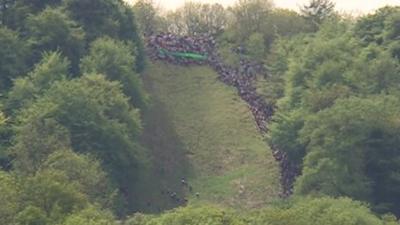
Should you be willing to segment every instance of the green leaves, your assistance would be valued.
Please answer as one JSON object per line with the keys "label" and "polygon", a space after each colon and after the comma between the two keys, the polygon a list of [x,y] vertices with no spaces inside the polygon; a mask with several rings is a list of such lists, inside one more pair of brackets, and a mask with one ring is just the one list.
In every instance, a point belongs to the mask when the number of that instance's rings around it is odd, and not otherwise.
{"label": "green leaves", "polygon": [[242,225],[246,224],[239,216],[235,215],[233,211],[225,210],[221,208],[214,206],[203,206],[197,207],[191,206],[193,207],[180,208],[153,218],[152,217],[144,218],[142,216],[138,215],[127,221],[126,225],[134,225],[138,224],[149,225],[200,225]]}
{"label": "green leaves", "polygon": [[68,71],[70,63],[67,59],[61,56],[61,53],[57,52],[50,52],[48,53],[44,53],[42,59],[39,63],[35,65],[35,69],[31,72],[26,77],[22,78],[18,78],[14,81],[14,85],[8,94],[8,98],[6,102],[6,107],[7,111],[14,112],[20,109],[29,105],[34,100],[39,97],[51,87],[55,82],[60,81],[66,79],[69,73]]}
{"label": "green leaves", "polygon": [[82,72],[88,74],[93,73],[104,74],[109,80],[118,81],[122,84],[124,93],[131,98],[131,102],[137,107],[142,108],[145,106],[148,99],[143,88],[142,82],[139,77],[139,76],[135,71],[135,60],[134,53],[128,44],[108,38],[102,38],[95,41],[91,44],[90,51],[86,57],[82,59],[81,68]]}
{"label": "green leaves", "polygon": [[280,207],[268,208],[260,211],[254,215],[254,218],[250,224],[255,225],[269,224],[270,225],[312,225],[335,225],[339,224],[344,225],[383,225],[382,221],[370,212],[370,211],[365,205],[347,198],[340,198],[336,199],[324,197],[315,199],[311,198],[304,198],[295,200],[294,202],[286,206]]}
{"label": "green leaves", "polygon": [[[16,148],[21,145],[27,147],[21,147],[21,151],[36,154],[41,150],[48,149],[46,154],[53,152],[52,147],[42,148],[32,152],[30,141],[24,145],[23,137],[34,142],[41,139],[50,141],[49,146],[55,146],[64,142],[57,140],[52,144],[54,139],[51,133],[46,133],[46,124],[50,121],[58,126],[60,131],[63,130],[67,131],[68,136],[71,141],[71,146],[75,151],[86,152],[90,152],[101,158],[104,164],[112,173],[114,179],[122,181],[125,174],[118,171],[127,171],[128,174],[133,174],[133,169],[137,163],[140,153],[139,148],[135,141],[141,129],[140,119],[138,111],[130,106],[127,98],[121,92],[121,87],[119,83],[107,81],[103,76],[97,75],[87,75],[81,78],[69,81],[66,80],[55,83],[45,94],[29,107],[23,110],[18,117],[21,124],[18,129],[16,141]],[[32,129],[36,127],[38,132],[30,133]],[[42,138],[34,137],[41,134],[44,134]],[[58,135],[55,137],[61,137],[64,135]],[[59,147],[57,150],[64,149]],[[39,143],[48,143],[42,141]]]}
{"label": "green leaves", "polygon": [[285,82],[284,97],[278,101],[279,110],[274,117],[271,127],[270,143],[285,151],[291,160],[299,165],[303,165],[302,174],[296,181],[295,190],[296,195],[331,196],[347,196],[371,203],[375,211],[398,213],[396,200],[400,193],[392,187],[397,187],[400,170],[398,157],[399,149],[399,129],[396,117],[399,113],[399,62],[397,58],[398,44],[395,40],[398,8],[385,7],[374,14],[360,19],[353,28],[348,23],[332,20],[322,23],[317,33],[280,43],[276,46],[278,57],[285,56],[285,50],[290,50],[282,64],[275,62],[276,74],[284,74]]}
{"label": "green leaves", "polygon": [[47,8],[37,15],[32,15],[28,17],[27,22],[28,31],[29,31],[30,42],[36,52],[36,58],[44,51],[53,51],[60,50],[72,63],[72,70],[76,75],[79,71],[79,58],[83,55],[85,46],[85,32],[78,24],[69,18],[66,13],[59,8],[55,9]]}
{"label": "green leaves", "polygon": [[11,81],[18,76],[23,74],[26,70],[26,61],[28,54],[28,49],[26,44],[18,37],[18,33],[15,32],[0,25],[0,88],[1,92],[3,92],[11,87],[12,82]]}

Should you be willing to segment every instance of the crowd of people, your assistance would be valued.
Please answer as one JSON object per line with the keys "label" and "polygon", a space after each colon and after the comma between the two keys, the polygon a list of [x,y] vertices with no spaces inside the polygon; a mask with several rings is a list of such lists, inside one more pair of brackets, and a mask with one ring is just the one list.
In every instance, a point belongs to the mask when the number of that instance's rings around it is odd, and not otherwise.
{"label": "crowd of people", "polygon": [[182,57],[177,57],[167,53],[193,53],[201,55],[206,58],[215,48],[216,43],[212,36],[207,34],[198,36],[197,38],[186,36],[180,36],[174,35],[170,33],[160,33],[162,34],[152,35],[147,37],[147,43],[149,56],[153,59],[165,60],[171,63],[188,65],[189,64],[202,64],[207,63],[207,61]]}
{"label": "crowd of people", "polygon": [[[203,35],[196,37],[180,36],[169,33],[163,33],[161,34],[149,36],[147,41],[148,45],[148,50],[150,57],[154,60],[162,60],[181,65],[202,64],[209,64],[218,74],[218,79],[228,85],[236,87],[239,95],[248,105],[254,117],[258,128],[263,133],[268,131],[267,125],[274,112],[274,107],[266,102],[264,98],[256,91],[255,82],[257,78],[257,74],[265,73],[263,64],[243,59],[241,59],[238,67],[229,66],[224,64],[217,50],[216,42],[211,35]],[[274,148],[273,153],[274,158],[279,162],[281,170],[281,179],[282,191],[281,196],[286,197],[292,194],[293,185],[295,178],[298,174],[298,169],[289,161],[285,152],[275,149]],[[165,54],[165,51],[172,52],[194,53],[203,55],[207,57],[205,60],[192,59],[183,57],[179,57],[169,54]]]}

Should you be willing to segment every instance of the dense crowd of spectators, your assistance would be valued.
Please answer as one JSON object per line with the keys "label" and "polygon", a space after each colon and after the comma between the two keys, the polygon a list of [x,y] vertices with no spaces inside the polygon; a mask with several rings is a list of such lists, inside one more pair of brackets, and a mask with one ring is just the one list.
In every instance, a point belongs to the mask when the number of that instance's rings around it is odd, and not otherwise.
{"label": "dense crowd of spectators", "polygon": [[[242,59],[237,67],[226,65],[218,54],[216,42],[211,35],[204,35],[196,37],[179,36],[169,33],[161,33],[161,34],[149,36],[147,41],[148,45],[148,53],[153,60],[162,60],[181,65],[206,64],[210,65],[218,74],[218,79],[228,85],[236,87],[239,95],[248,105],[254,117],[258,128],[263,133],[268,132],[267,125],[274,112],[274,107],[266,102],[266,100],[258,94],[254,83],[257,78],[257,74],[265,73],[263,64]],[[292,194],[294,180],[297,175],[299,170],[289,161],[285,152],[275,149],[274,148],[273,153],[274,158],[279,162],[281,170],[282,197],[286,197]],[[165,52],[193,53],[205,56],[205,60],[194,59],[185,57],[179,57]]]}

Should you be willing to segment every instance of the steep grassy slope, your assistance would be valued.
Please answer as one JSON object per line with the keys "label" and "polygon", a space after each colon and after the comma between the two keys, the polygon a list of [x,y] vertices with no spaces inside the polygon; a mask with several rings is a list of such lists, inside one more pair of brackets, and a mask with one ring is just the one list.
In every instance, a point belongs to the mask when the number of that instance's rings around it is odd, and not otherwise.
{"label": "steep grassy slope", "polygon": [[[151,160],[155,166],[148,173],[143,175],[143,186],[137,191],[142,194],[137,197],[139,202],[146,202],[148,208],[171,208],[176,203],[161,193],[168,190],[177,192],[179,196],[186,195],[191,205],[203,201],[232,206],[239,208],[250,208],[260,206],[276,198],[279,190],[279,180],[278,167],[267,146],[258,132],[250,112],[244,102],[238,97],[234,88],[228,87],[217,80],[217,74],[207,67],[182,67],[159,63],[153,63],[145,74],[145,84],[152,97],[152,105],[144,118],[145,128],[143,139],[143,145],[151,150]],[[180,177],[186,177],[193,188],[192,193],[180,184]],[[200,192],[200,198],[194,197],[196,192]]]}

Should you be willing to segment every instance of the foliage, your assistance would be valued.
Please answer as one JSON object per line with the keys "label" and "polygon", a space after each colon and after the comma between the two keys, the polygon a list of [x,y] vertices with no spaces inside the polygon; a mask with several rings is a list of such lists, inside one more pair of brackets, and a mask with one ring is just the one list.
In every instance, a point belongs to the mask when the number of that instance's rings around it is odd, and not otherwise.
{"label": "foliage", "polygon": [[144,90],[143,91],[142,83],[139,76],[134,70],[135,60],[134,54],[129,46],[121,42],[108,38],[103,38],[95,40],[91,45],[89,55],[82,59],[81,70],[85,73],[95,73],[104,74],[109,80],[118,81],[122,84],[124,93],[131,98],[131,102],[136,106],[142,108],[146,105],[147,97]]}
{"label": "foliage", "polygon": [[[320,193],[336,196],[348,195],[358,199],[370,200],[381,210],[390,209],[394,210],[398,208],[396,199],[399,194],[396,190],[389,188],[398,185],[396,177],[400,174],[400,169],[397,157],[398,153],[398,140],[399,125],[395,119],[398,114],[399,101],[393,96],[377,96],[366,99],[352,98],[339,101],[332,108],[322,111],[307,121],[300,135],[303,143],[307,143],[308,154],[305,159],[303,174],[298,181],[297,191],[303,193],[316,190]],[[388,172],[386,168],[392,168]]]}
{"label": "foliage", "polygon": [[268,0],[239,0],[234,7],[230,9],[233,15],[233,19],[232,23],[236,27],[235,30],[237,33],[239,40],[243,40],[250,34],[261,31],[264,25],[267,20],[268,15],[272,12],[272,2]]}
{"label": "foliage", "polygon": [[72,18],[78,22],[84,29],[86,33],[86,38],[88,42],[91,42],[98,38],[105,36],[126,41],[132,42],[134,47],[136,50],[136,68],[137,72],[142,72],[145,65],[145,59],[143,45],[140,38],[136,24],[135,18],[132,9],[127,6],[122,0],[65,0],[64,3],[65,7]]}
{"label": "foliage", "polygon": [[48,52],[44,53],[40,62],[36,64],[34,70],[30,72],[27,76],[20,78],[14,79],[14,85],[9,92],[5,107],[8,112],[14,112],[22,108],[26,107],[34,101],[38,97],[44,94],[55,82],[65,80],[68,76],[69,72],[68,72],[70,63],[67,59],[61,56],[61,53],[57,52]]}
{"label": "foliage", "polygon": [[271,207],[258,211],[260,212],[255,213],[249,224],[254,225],[260,225],[264,224],[273,225],[318,225],[322,224],[329,225],[335,225],[339,224],[344,225],[383,225],[382,221],[374,215],[371,212],[366,206],[359,202],[353,201],[347,198],[342,198],[336,199],[323,197],[315,199],[307,198],[297,200],[287,206],[281,207]]}
{"label": "foliage", "polygon": [[18,76],[23,74],[26,70],[26,56],[29,54],[27,45],[20,39],[17,33],[3,26],[0,26],[0,88],[1,92],[3,92],[11,87],[12,80]]}
{"label": "foliage", "polygon": [[[141,0],[132,7],[122,0],[0,0],[0,164],[4,171],[0,170],[0,223],[14,225],[111,225],[204,224],[335,225],[394,225],[399,223],[391,213],[400,216],[400,160],[399,156],[400,136],[400,77],[400,7],[385,7],[371,14],[356,18],[348,18],[335,12],[333,2],[328,0],[312,0],[299,12],[275,8],[270,0],[239,0],[233,7],[225,8],[219,4],[204,4],[188,2],[181,8],[164,14],[149,0]],[[203,67],[182,68],[151,62],[144,76],[139,76],[147,66],[141,32],[145,35],[155,32],[165,31],[186,35],[210,34],[216,37],[223,60],[235,67],[242,59],[266,63],[267,75],[256,78],[257,91],[271,104],[275,104],[276,112],[269,124],[268,142],[274,147],[286,153],[291,163],[303,169],[296,181],[294,198],[284,201],[278,201],[278,168],[262,138],[258,134],[247,106],[235,96],[234,90],[215,80],[215,74]],[[116,216],[121,218],[131,211],[158,211],[179,206],[159,191],[175,190],[178,196],[189,200],[189,205],[156,215],[136,214],[125,221],[116,221]],[[142,83],[143,77],[155,103],[151,105]],[[194,191],[186,190],[179,181],[184,176]],[[209,206],[209,201],[241,210],[226,209],[221,206]],[[241,209],[264,208],[256,211]],[[383,215],[381,219],[370,211]],[[142,135],[142,116],[145,127]]]}
{"label": "foliage", "polygon": [[222,209],[218,207],[212,206],[203,206],[199,207],[193,207],[179,208],[170,212],[169,212],[157,217],[143,220],[141,217],[135,217],[126,223],[126,225],[133,225],[138,224],[137,220],[139,220],[140,224],[147,225],[201,225],[238,225],[244,225],[245,223],[237,216],[233,212]]}
{"label": "foliage", "polygon": [[78,190],[88,196],[89,200],[93,203],[100,204],[102,207],[112,209],[116,192],[112,189],[111,184],[106,173],[102,170],[100,162],[90,155],[80,155],[68,149],[57,151],[49,155],[47,159],[40,165],[40,172],[49,171],[57,171],[64,172],[70,182],[77,182]]}
{"label": "foliage", "polygon": [[36,15],[32,15],[27,18],[27,22],[29,40],[35,52],[32,60],[35,63],[43,51],[59,51],[71,61],[71,68],[73,73],[76,74],[79,72],[79,60],[83,54],[85,45],[85,33],[81,27],[79,27],[77,23],[72,20],[60,9],[47,8]]}
{"label": "foliage", "polygon": [[17,182],[15,178],[9,174],[0,170],[0,200],[3,204],[0,204],[0,221],[5,224],[12,224],[15,215],[18,211],[19,194],[18,192],[19,186],[18,188]]}
{"label": "foliage", "polygon": [[[33,137],[46,131],[47,124],[55,124],[60,128],[57,130],[64,130],[70,135],[71,145],[75,151],[90,152],[100,157],[105,165],[111,172],[113,178],[121,182],[126,180],[126,176],[132,175],[140,154],[135,138],[140,132],[141,126],[138,111],[133,108],[129,105],[128,100],[121,92],[121,86],[116,82],[109,82],[103,76],[95,75],[87,75],[81,78],[69,81],[58,82],[51,87],[42,98],[38,99],[35,103],[22,111],[19,117],[20,125],[18,129],[21,134],[26,133],[26,139],[41,140]],[[17,140],[23,136],[17,134],[16,148],[21,145],[21,141]],[[25,146],[28,148],[22,148],[21,152],[30,152],[29,144]],[[33,127],[37,127],[37,132],[30,133]],[[54,136],[48,133],[43,138]],[[56,135],[56,137],[61,137],[65,135]],[[56,144],[63,143],[56,141]],[[49,148],[53,153],[53,148]],[[57,150],[64,149],[59,147]]]}
{"label": "foliage", "polygon": [[138,25],[141,31],[145,36],[151,34],[158,32],[159,32],[162,26],[163,18],[159,15],[160,13],[160,9],[156,8],[155,3],[153,0],[140,0],[135,3],[135,4],[133,8]]}
{"label": "foliage", "polygon": [[[13,164],[16,170],[24,174],[34,174],[50,154],[58,150],[67,149],[71,147],[70,138],[68,130],[55,120],[52,118],[43,118],[41,119],[33,120],[16,128],[16,135],[13,146],[11,148],[11,155],[14,157]],[[49,104],[47,107],[54,108],[54,105]]]}
{"label": "foliage", "polygon": [[320,25],[326,20],[332,17],[334,13],[335,3],[330,0],[311,0],[308,4],[303,6],[301,9],[301,11],[304,16],[314,28],[314,29],[318,29],[319,25]]}
{"label": "foliage", "polygon": [[117,224],[112,214],[108,211],[99,209],[93,206],[90,206],[85,209],[81,211],[68,216],[65,220],[61,225],[115,225]]}
{"label": "foliage", "polygon": [[168,25],[168,31],[179,34],[184,35],[192,35],[211,34],[216,36],[221,35],[227,25],[227,13],[223,6],[219,4],[204,4],[192,2],[186,2],[182,7],[178,9],[174,12],[170,12],[166,17]]}
{"label": "foliage", "polygon": [[396,57],[397,41],[392,38],[396,35],[397,7],[387,7],[376,11],[378,13],[361,18],[353,27],[349,21],[331,20],[326,21],[319,26],[319,31],[313,35],[305,35],[279,43],[274,48],[276,55],[271,65],[275,77],[284,76],[279,82],[284,81],[284,95],[278,102],[279,111],[274,116],[269,139],[271,144],[287,153],[291,161],[299,165],[303,165],[302,174],[296,181],[295,189],[296,195],[333,196],[346,196],[371,203],[374,210],[378,212],[391,212],[398,214],[396,199],[399,192],[389,187],[397,186],[397,178],[400,164],[396,156],[398,151],[398,129],[395,117],[398,113],[399,80],[400,64]]}
{"label": "foliage", "polygon": [[77,184],[69,182],[66,176],[63,172],[55,171],[45,171],[37,174],[33,177],[26,178],[26,181],[24,182],[23,189],[20,194],[23,202],[23,210],[17,214],[17,220],[27,224],[32,224],[31,220],[42,220],[44,214],[53,224],[63,220],[64,217],[76,210],[81,210],[87,205],[87,199],[85,195],[77,191]]}

